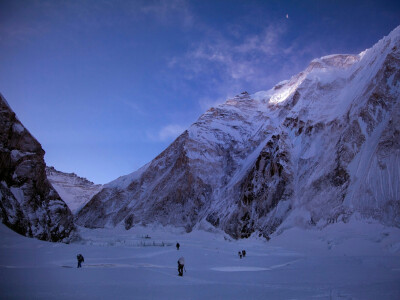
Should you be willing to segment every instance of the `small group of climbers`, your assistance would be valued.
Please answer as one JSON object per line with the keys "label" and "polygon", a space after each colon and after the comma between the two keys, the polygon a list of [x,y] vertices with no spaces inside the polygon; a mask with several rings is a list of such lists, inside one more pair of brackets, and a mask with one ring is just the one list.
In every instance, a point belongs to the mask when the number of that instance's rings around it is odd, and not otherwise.
{"label": "small group of climbers", "polygon": [[[178,264],[178,276],[183,276],[183,271],[185,270],[186,273],[185,265],[185,261],[184,257],[180,257],[177,262]],[[77,263],[78,261],[77,268],[81,268],[82,266],[82,262],[84,262],[84,258],[82,254],[79,254],[75,257],[77,257]],[[241,250],[243,251],[239,252],[240,258],[244,257],[246,255],[246,251],[245,250]],[[180,248],[180,244],[178,243],[176,243],[176,249],[179,250]]]}
{"label": "small group of climbers", "polygon": [[240,258],[241,260],[241,258],[246,256],[246,251],[244,250],[240,251],[239,250],[238,254]]}

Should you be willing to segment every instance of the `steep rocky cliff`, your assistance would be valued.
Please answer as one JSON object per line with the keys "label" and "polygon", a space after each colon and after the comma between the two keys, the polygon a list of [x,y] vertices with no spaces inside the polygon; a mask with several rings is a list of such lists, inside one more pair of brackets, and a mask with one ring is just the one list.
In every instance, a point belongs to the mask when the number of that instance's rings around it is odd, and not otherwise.
{"label": "steep rocky cliff", "polygon": [[323,226],[336,221],[346,222],[351,215],[358,215],[364,218],[373,218],[392,226],[400,226],[400,156],[399,143],[400,121],[400,26],[371,48],[357,55],[332,55],[313,60],[306,70],[286,81],[278,84],[271,90],[250,95],[245,92],[208,111],[154,160],[134,173],[119,178],[105,186],[78,214],[77,223],[89,227],[115,226],[123,223],[127,229],[136,224],[157,223],[184,226],[188,231],[205,221],[237,238],[247,237],[256,231],[267,237],[272,233],[293,226]]}
{"label": "steep rocky cliff", "polygon": [[73,218],[71,212],[48,181],[45,173],[44,152],[39,143],[20,122],[3,97],[0,94],[0,217],[3,223],[20,234],[27,236],[50,241],[67,241],[69,236],[74,230]]}

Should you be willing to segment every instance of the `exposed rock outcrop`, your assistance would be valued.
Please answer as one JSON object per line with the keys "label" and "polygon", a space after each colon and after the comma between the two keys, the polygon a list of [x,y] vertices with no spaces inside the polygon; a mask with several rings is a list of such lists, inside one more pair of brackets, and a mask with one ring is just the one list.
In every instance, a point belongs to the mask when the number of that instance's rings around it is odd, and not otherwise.
{"label": "exposed rock outcrop", "polygon": [[46,176],[44,158],[44,151],[39,143],[20,122],[3,97],[0,94],[0,213],[0,217],[3,223],[20,234],[27,236],[49,241],[67,241],[74,229],[73,218],[71,212],[48,181]]}

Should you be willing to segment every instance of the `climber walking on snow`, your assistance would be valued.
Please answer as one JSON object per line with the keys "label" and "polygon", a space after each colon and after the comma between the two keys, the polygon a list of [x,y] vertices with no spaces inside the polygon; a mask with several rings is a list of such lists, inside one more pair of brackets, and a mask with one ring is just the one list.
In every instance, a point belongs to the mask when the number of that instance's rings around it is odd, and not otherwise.
{"label": "climber walking on snow", "polygon": [[178,272],[179,274],[177,275],[182,276],[183,276],[183,273],[185,261],[183,257],[180,257],[177,263],[178,263]]}
{"label": "climber walking on snow", "polygon": [[82,254],[79,254],[78,253],[77,258],[78,263],[77,268],[81,268],[81,266],[82,268],[81,263],[84,262],[84,258]]}

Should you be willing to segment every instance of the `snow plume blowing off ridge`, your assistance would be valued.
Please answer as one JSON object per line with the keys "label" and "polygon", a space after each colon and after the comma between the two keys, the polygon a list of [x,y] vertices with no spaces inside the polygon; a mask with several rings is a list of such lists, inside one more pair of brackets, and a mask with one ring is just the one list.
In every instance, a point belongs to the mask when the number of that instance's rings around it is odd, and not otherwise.
{"label": "snow plume blowing off ridge", "polygon": [[236,238],[244,238],[256,233],[267,237],[293,226],[307,227],[322,226],[335,222],[347,222],[352,215],[365,219],[372,218],[391,226],[400,226],[400,43],[400,26],[371,48],[357,55],[332,55],[313,60],[304,71],[266,91],[250,95],[245,92],[206,112],[166,149],[152,161],[134,173],[119,178],[108,184],[79,211],[76,217],[77,224],[88,227],[112,227],[122,224],[128,229],[137,224],[155,223],[183,227],[189,232],[194,228],[217,227]]}

